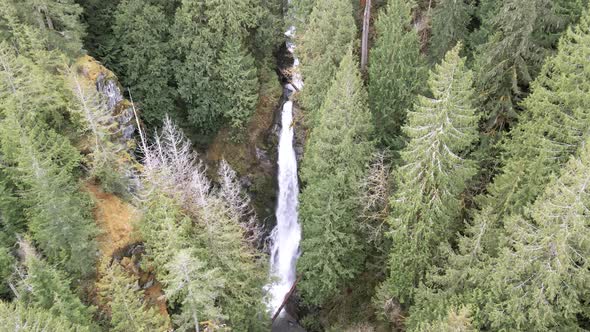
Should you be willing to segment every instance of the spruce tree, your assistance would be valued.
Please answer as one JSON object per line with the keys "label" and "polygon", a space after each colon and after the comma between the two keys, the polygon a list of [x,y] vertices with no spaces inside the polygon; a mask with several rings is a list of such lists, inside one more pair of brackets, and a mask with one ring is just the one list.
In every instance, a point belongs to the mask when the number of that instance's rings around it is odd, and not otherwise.
{"label": "spruce tree", "polygon": [[34,307],[28,307],[21,304],[11,304],[0,300],[0,325],[8,331],[33,332],[59,331],[60,332],[89,332],[92,330],[88,327],[78,325],[71,322],[66,318],[62,317],[55,317],[45,310]]}
{"label": "spruce tree", "polygon": [[144,301],[144,294],[137,284],[137,279],[125,271],[121,266],[116,263],[106,267],[105,261],[102,268],[104,274],[97,284],[100,298],[107,309],[110,317],[110,331],[121,332],[131,331],[146,332],[163,332],[168,331],[168,322],[164,316],[158,313],[156,309],[147,305]]}
{"label": "spruce tree", "polygon": [[487,2],[483,4],[490,7],[483,28],[490,37],[476,50],[474,66],[477,71],[477,89],[483,93],[482,102],[486,117],[485,129],[495,131],[504,129],[514,123],[517,117],[518,104],[526,95],[526,89],[538,74],[543,63],[544,58],[549,55],[559,36],[566,28],[566,24],[555,24],[563,19],[556,6],[549,0],[505,0],[498,2]]}
{"label": "spruce tree", "polygon": [[107,64],[113,64],[115,68],[119,68],[122,75],[122,82],[131,89],[132,95],[140,104],[143,117],[150,124],[159,124],[167,113],[175,115],[175,93],[172,85],[173,71],[173,50],[170,43],[170,31],[171,27],[170,18],[166,16],[161,5],[148,3],[142,0],[125,0],[120,2],[117,8],[113,28],[113,32],[116,37],[114,55],[112,60],[107,60]]}
{"label": "spruce tree", "polygon": [[425,64],[420,53],[420,43],[416,32],[411,25],[411,6],[406,0],[392,0],[380,13],[375,26],[377,37],[374,47],[370,54],[369,73],[369,84],[368,88],[370,107],[376,121],[376,135],[382,145],[394,150],[398,150],[404,145],[404,138],[401,129],[405,121],[407,111],[412,110],[416,94],[421,91],[426,79]]}
{"label": "spruce tree", "polygon": [[[552,174],[558,173],[568,159],[583,142],[583,137],[589,128],[587,95],[590,89],[586,57],[590,43],[590,14],[586,10],[577,27],[570,28],[561,39],[557,54],[546,62],[541,73],[532,85],[532,92],[523,104],[525,110],[522,114],[520,122],[512,132],[510,139],[506,139],[502,144],[504,151],[501,172],[488,188],[488,194],[477,199],[480,210],[473,211],[473,216],[464,235],[459,239],[457,252],[451,254],[443,275],[431,277],[426,286],[420,289],[415,311],[409,318],[410,326],[417,322],[429,320],[444,312],[449,304],[469,304],[483,307],[487,302],[495,302],[490,291],[482,291],[481,286],[487,284],[495,269],[493,262],[505,247],[512,246],[504,224],[524,212],[526,207],[536,200],[550,181]],[[488,324],[491,319],[487,310],[479,310],[474,317],[479,325]]]}
{"label": "spruce tree", "polygon": [[303,277],[299,287],[307,303],[322,304],[361,272],[364,259],[364,241],[360,236],[360,231],[357,219],[359,208],[357,199],[360,182],[373,150],[373,144],[368,140],[373,131],[372,118],[367,106],[367,94],[363,87],[357,63],[349,46],[330,89],[320,110],[317,124],[306,148],[306,156],[301,171],[302,180],[305,186],[301,195],[300,215],[303,231],[301,246],[303,254],[298,263],[298,269]]}
{"label": "spruce tree", "polygon": [[560,172],[560,176],[549,184],[544,192],[530,208],[525,211],[524,216],[515,216],[506,220],[506,229],[511,239],[510,245],[503,249],[491,275],[491,291],[494,295],[493,301],[484,304],[484,310],[489,310],[490,328],[496,330],[523,330],[546,331],[566,330],[571,331],[582,328],[581,321],[589,318],[586,296],[589,290],[590,272],[589,268],[590,246],[587,241],[590,236],[587,213],[590,203],[590,190],[587,185],[590,180],[590,141],[586,140],[577,157],[571,159]]}
{"label": "spruce tree", "polygon": [[220,53],[217,71],[221,80],[221,85],[222,89],[220,92],[223,97],[220,106],[222,114],[228,119],[233,128],[240,128],[244,126],[254,112],[257,104],[258,82],[254,59],[250,54],[249,55],[236,37],[228,39]]}
{"label": "spruce tree", "polygon": [[92,317],[94,308],[85,306],[76,294],[70,289],[71,281],[60,271],[38,257],[30,245],[24,241],[21,241],[20,246],[25,255],[24,264],[26,271],[23,278],[20,283],[18,289],[19,296],[18,301],[30,306],[46,310],[55,317],[65,318],[70,323],[89,327],[93,327]]}
{"label": "spruce tree", "polygon": [[429,51],[430,58],[436,62],[443,58],[446,53],[459,42],[466,40],[469,35],[468,26],[472,19],[472,15],[474,11],[473,0],[442,0],[437,2],[432,14],[432,35],[429,42]]}
{"label": "spruce tree", "polygon": [[558,53],[547,61],[539,77],[532,85],[532,93],[522,104],[525,109],[521,116],[519,125],[511,132],[511,139],[506,139],[501,146],[504,151],[501,171],[488,188],[488,194],[478,200],[482,209],[482,218],[486,218],[494,229],[502,226],[498,224],[505,216],[522,213],[524,207],[533,202],[548,182],[550,174],[557,172],[582,142],[584,133],[589,129],[590,105],[586,97],[590,90],[590,77],[585,59],[590,45],[590,16],[586,11],[577,27],[569,29],[559,43]]}
{"label": "spruce tree", "polygon": [[338,66],[345,55],[349,46],[356,36],[356,29],[351,1],[347,0],[319,0],[315,4],[310,16],[308,25],[298,43],[297,53],[301,61],[301,72],[305,80],[306,87],[301,94],[301,103],[309,114],[308,120],[313,127],[319,119],[319,110],[338,70]]}
{"label": "spruce tree", "polygon": [[180,298],[181,308],[181,313],[174,316],[174,320],[177,326],[184,330],[199,330],[202,322],[208,322],[207,327],[215,329],[221,325],[222,320],[226,318],[222,313],[220,308],[214,303],[218,300],[224,286],[224,280],[217,269],[208,269],[205,263],[201,262],[193,256],[191,250],[185,249],[180,251],[175,255],[174,259],[166,264],[166,268],[170,272],[167,279],[162,280],[166,286],[165,291],[168,297],[172,299],[176,299]]}
{"label": "spruce tree", "polygon": [[430,74],[429,85],[433,98],[423,96],[419,97],[415,110],[408,115],[408,122],[404,129],[410,140],[401,153],[403,164],[395,173],[395,186],[397,191],[391,199],[390,234],[393,243],[389,264],[390,276],[382,285],[382,299],[394,297],[403,303],[411,301],[416,287],[424,280],[425,274],[430,267],[440,264],[443,258],[442,253],[437,250],[440,245],[451,242],[456,232],[460,227],[461,200],[460,196],[477,170],[475,163],[466,155],[470,147],[477,139],[477,117],[473,106],[474,94],[472,72],[466,68],[464,59],[459,58],[460,44],[446,54],[444,61]]}
{"label": "spruce tree", "polygon": [[21,1],[13,0],[7,0],[4,4],[4,12],[0,13],[0,17],[4,16],[6,20],[6,30],[11,38],[22,41],[23,34],[34,32],[38,34],[48,49],[58,49],[72,56],[78,55],[82,49],[82,40],[85,35],[85,29],[80,20],[82,9],[74,0],[25,0]]}

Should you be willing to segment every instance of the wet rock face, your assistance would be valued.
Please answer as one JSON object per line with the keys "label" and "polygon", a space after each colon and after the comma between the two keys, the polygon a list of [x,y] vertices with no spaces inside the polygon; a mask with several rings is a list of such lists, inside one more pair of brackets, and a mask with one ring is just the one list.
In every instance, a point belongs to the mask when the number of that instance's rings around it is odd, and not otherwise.
{"label": "wet rock face", "polygon": [[122,94],[121,89],[115,78],[109,78],[106,74],[101,72],[98,75],[96,79],[96,88],[102,95],[106,97],[107,106],[113,113],[119,125],[119,130],[121,137],[122,143],[134,139],[135,132],[137,128],[135,123],[133,110],[130,103],[125,100]]}

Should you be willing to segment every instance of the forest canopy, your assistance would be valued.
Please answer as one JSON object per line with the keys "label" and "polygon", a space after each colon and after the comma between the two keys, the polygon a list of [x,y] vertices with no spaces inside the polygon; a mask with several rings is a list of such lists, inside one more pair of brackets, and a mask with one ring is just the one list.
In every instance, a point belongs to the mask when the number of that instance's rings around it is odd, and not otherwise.
{"label": "forest canopy", "polygon": [[[5,0],[0,4],[0,331],[363,331],[590,331],[590,4],[583,0]],[[279,134],[294,129],[293,154],[297,227],[301,227],[301,241],[288,263],[297,273],[278,311],[269,306],[275,254],[272,250],[280,194]],[[288,123],[282,123],[285,105],[293,106]],[[290,329],[281,328],[280,321],[289,321]]]}

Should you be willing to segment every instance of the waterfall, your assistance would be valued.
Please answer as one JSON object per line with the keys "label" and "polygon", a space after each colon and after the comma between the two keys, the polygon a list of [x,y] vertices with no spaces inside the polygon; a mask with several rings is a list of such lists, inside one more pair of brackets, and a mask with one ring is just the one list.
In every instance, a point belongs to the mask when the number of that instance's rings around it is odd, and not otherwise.
{"label": "waterfall", "polygon": [[[299,256],[299,244],[301,237],[301,227],[298,222],[298,192],[297,161],[294,147],[293,104],[292,100],[287,100],[282,107],[281,126],[278,154],[278,180],[279,192],[276,213],[277,224],[271,234],[271,240],[272,246],[271,251],[270,272],[273,282],[267,286],[270,296],[268,307],[272,315],[277,311],[296,280],[296,261]],[[298,59],[294,58],[292,84],[286,84],[287,96],[303,87],[303,83],[296,69],[299,63]],[[293,37],[296,28],[292,27],[284,34],[289,38]],[[294,53],[295,45],[288,40],[287,45],[289,52]]]}

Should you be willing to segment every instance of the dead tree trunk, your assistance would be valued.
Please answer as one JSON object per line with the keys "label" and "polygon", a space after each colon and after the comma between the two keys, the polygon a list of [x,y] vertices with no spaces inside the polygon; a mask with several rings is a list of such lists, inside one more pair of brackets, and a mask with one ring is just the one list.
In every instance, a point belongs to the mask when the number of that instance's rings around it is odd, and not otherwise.
{"label": "dead tree trunk", "polygon": [[295,282],[293,284],[291,288],[287,294],[285,296],[282,303],[274,314],[272,318],[271,322],[274,322],[280,313],[290,297],[295,290],[297,285],[301,278],[301,276],[299,276]]}
{"label": "dead tree trunk", "polygon": [[369,44],[369,31],[370,27],[371,9],[371,0],[366,0],[363,21],[362,35],[361,44],[361,71],[366,72],[368,62]]}

